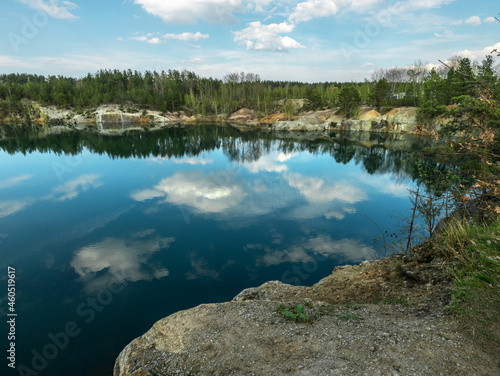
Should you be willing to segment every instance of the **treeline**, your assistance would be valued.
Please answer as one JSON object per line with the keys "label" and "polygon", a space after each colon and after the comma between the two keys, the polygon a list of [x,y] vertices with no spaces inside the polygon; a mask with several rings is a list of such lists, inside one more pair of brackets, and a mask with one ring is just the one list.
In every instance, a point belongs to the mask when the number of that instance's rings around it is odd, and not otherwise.
{"label": "treeline", "polygon": [[314,110],[339,107],[346,116],[355,115],[357,107],[361,104],[371,105],[384,112],[392,107],[403,106],[419,106],[422,117],[432,117],[444,113],[447,106],[479,97],[480,85],[487,85],[494,93],[499,93],[498,75],[493,67],[494,59],[488,55],[482,62],[474,62],[467,58],[456,58],[437,69],[428,70],[421,62],[412,66],[379,70],[374,72],[371,80],[355,83],[326,82],[322,83],[305,83],[262,80],[258,75],[250,73],[229,73],[222,79],[199,77],[195,72],[171,70],[165,72],[104,70],[78,79],[61,76],[48,76],[25,74],[0,74],[0,114],[33,118],[41,115],[33,113],[28,101],[35,101],[43,105],[55,105],[61,108],[68,108],[78,112],[105,104],[119,104],[127,108],[151,109],[163,112],[186,111],[194,114],[205,115],[229,114],[243,107],[248,107],[263,115],[276,112],[286,112],[293,116],[299,108],[294,99],[305,100],[303,110]]}
{"label": "treeline", "polygon": [[277,111],[284,105],[279,101],[289,99],[307,99],[310,107],[315,108],[335,105],[336,90],[344,84],[338,83],[313,84],[294,82],[264,81],[257,75],[250,73],[232,73],[225,76],[223,80],[212,78],[203,78],[193,72],[172,70],[159,72],[147,72],[143,73],[136,71],[102,70],[94,74],[78,79],[61,76],[47,76],[24,74],[16,74],[0,75],[0,100],[3,104],[0,109],[3,113],[20,114],[24,111],[23,100],[32,100],[44,105],[55,105],[61,108],[69,108],[79,110],[94,108],[103,104],[116,104],[137,106],[143,109],[157,110],[165,113],[181,110],[203,115],[218,114],[229,114],[243,107],[248,107],[265,114]]}

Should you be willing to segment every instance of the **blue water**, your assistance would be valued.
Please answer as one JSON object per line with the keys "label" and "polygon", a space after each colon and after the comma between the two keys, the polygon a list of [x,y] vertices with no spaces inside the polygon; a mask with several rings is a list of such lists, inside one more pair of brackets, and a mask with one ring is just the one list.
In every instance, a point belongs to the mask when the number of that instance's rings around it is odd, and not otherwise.
{"label": "blue water", "polygon": [[[334,266],[382,257],[381,247],[373,240],[381,231],[397,232],[399,221],[395,213],[406,214],[410,206],[407,189],[413,186],[409,167],[402,162],[409,155],[404,151],[370,147],[339,138],[296,141],[271,135],[244,134],[222,127],[169,129],[159,133],[110,138],[77,135],[9,140],[0,142],[0,279],[3,291],[7,290],[7,266],[16,268],[16,360],[17,372],[8,368],[4,356],[0,374],[81,375],[110,375],[115,358],[126,344],[149,329],[154,322],[174,312],[204,303],[230,300],[243,289],[271,280],[310,285],[329,274]],[[6,295],[2,293],[0,309],[5,324],[9,307]],[[2,350],[8,350],[7,326],[3,326]],[[414,140],[412,148],[418,147],[418,140]]]}

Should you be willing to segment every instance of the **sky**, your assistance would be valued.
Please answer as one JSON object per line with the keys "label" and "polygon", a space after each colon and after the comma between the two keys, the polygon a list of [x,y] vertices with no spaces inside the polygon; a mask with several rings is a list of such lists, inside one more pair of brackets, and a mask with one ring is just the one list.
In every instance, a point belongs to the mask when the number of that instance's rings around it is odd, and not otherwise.
{"label": "sky", "polygon": [[301,0],[174,0],[3,0],[0,5],[0,73],[30,73],[79,77],[105,69],[123,69],[159,71],[172,69],[193,71],[204,77],[222,78],[229,72],[257,73],[262,79],[310,82],[343,81],[360,81],[370,78],[375,69],[413,65],[415,61],[438,65],[439,61],[458,55],[481,60],[495,48],[500,49],[500,20],[498,0]]}

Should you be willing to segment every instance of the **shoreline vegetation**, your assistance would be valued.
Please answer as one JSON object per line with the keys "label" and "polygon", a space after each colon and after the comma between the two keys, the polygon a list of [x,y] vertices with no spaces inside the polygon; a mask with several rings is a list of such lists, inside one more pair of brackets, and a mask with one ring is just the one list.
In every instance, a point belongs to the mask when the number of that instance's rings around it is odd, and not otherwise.
{"label": "shoreline vegetation", "polygon": [[[120,134],[131,129],[151,129],[203,122],[236,124],[238,130],[328,131],[345,130],[429,135],[437,139],[451,135],[461,139],[435,148],[434,152],[464,158],[467,162],[457,171],[439,171],[420,166],[418,184],[409,194],[414,209],[411,217],[401,220],[407,228],[408,245],[387,259],[333,269],[333,273],[313,286],[305,287],[269,282],[257,288],[245,290],[230,302],[204,305],[174,314],[157,322],[149,332],[135,340],[124,349],[116,361],[114,375],[211,374],[324,374],[331,371],[364,374],[368,370],[385,373],[420,374],[495,374],[499,372],[500,327],[500,146],[497,135],[500,124],[500,83],[490,55],[481,62],[474,62],[467,58],[457,58],[440,68],[428,71],[421,65],[377,71],[372,80],[359,83],[308,83],[263,81],[257,75],[241,73],[228,74],[223,80],[202,78],[191,72],[162,72],[102,71],[79,79],[18,74],[0,76],[0,119],[5,127],[40,129],[50,134],[70,130],[91,130],[106,134]],[[417,215],[424,222],[429,236],[422,244],[411,247],[412,229]]]}

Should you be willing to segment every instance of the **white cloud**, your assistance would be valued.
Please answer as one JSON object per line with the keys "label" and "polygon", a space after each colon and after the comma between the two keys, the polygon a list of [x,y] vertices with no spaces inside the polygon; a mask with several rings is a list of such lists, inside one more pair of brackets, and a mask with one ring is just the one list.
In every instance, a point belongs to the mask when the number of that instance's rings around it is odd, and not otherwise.
{"label": "white cloud", "polygon": [[32,175],[31,175],[25,174],[27,175],[22,175],[6,179],[0,181],[0,189],[3,189],[10,188],[32,178]]}
{"label": "white cloud", "polygon": [[188,61],[189,64],[193,64],[197,65],[200,64],[204,64],[205,62],[206,61],[201,58],[193,58]]}
{"label": "white cloud", "polygon": [[175,238],[140,239],[136,240],[107,238],[100,242],[84,247],[77,251],[70,264],[86,285],[86,289],[88,292],[101,290],[113,282],[123,279],[133,282],[143,280],[147,281],[164,277],[169,274],[166,268],[147,264],[150,257],[159,250],[168,248]]}
{"label": "white cloud", "polygon": [[[254,3],[253,6],[254,6],[256,11],[259,12],[264,12],[266,6],[273,2],[273,0],[254,0],[253,3]],[[252,6],[252,4],[249,5]]]}
{"label": "white cloud", "polygon": [[26,61],[26,59],[18,59],[20,58],[4,55],[0,55],[0,67],[17,68],[15,69],[26,68],[32,68],[32,69],[36,68],[36,64],[32,62]]}
{"label": "white cloud", "polygon": [[122,51],[120,55],[111,54],[81,55],[75,54],[71,55],[51,56],[36,56],[19,59],[15,57],[7,56],[0,56],[0,66],[15,68],[18,72],[22,69],[23,73],[27,73],[31,72],[37,74],[47,73],[51,74],[80,75],[85,75],[89,72],[94,72],[104,68],[115,69],[126,69],[130,68],[131,64],[141,65],[145,69],[150,69],[152,60],[151,56],[139,55],[135,52],[127,51]]}
{"label": "white cloud", "polygon": [[147,41],[148,44],[160,44],[161,42],[161,41],[158,37],[154,37]]}
{"label": "white cloud", "polygon": [[132,40],[143,42],[150,44],[161,44],[166,42],[170,39],[176,40],[187,41],[203,39],[209,38],[209,34],[203,34],[199,32],[194,33],[188,32],[177,34],[166,34],[161,36],[161,38],[156,36],[152,37],[154,35],[158,35],[158,33],[149,33],[145,35],[141,36],[136,36],[129,38]]}
{"label": "white cloud", "polygon": [[466,57],[472,60],[480,59],[484,59],[486,55],[490,55],[493,50],[495,49],[500,50],[500,42],[499,42],[492,46],[488,46],[482,49],[478,50],[465,50],[459,51],[453,54],[462,57]]}
{"label": "white cloud", "polygon": [[458,35],[449,30],[446,30],[442,33],[444,34],[434,33],[435,38],[436,37],[442,39],[457,39],[462,37],[462,35]]}
{"label": "white cloud", "polygon": [[457,26],[459,26],[463,24],[463,20],[459,19],[460,20],[455,20],[451,22],[450,21],[450,25]]}
{"label": "white cloud", "polygon": [[51,17],[61,19],[74,19],[79,18],[69,11],[76,9],[77,5],[73,3],[68,1],[50,0],[48,2],[43,0],[16,0],[29,6],[34,9],[44,12]]}
{"label": "white cloud", "polygon": [[209,38],[209,34],[203,34],[199,32],[194,33],[188,32],[183,32],[185,33],[175,34],[171,34],[173,33],[163,35],[162,38],[165,39],[173,39],[185,41],[189,41],[194,40],[196,41],[200,39],[205,39]]}
{"label": "white cloud", "polygon": [[481,24],[481,19],[477,16],[471,16],[471,17],[467,19],[464,21],[465,23],[473,26],[477,26]]}
{"label": "white cloud", "polygon": [[293,13],[290,15],[289,20],[293,22],[298,22],[307,21],[313,18],[321,17],[325,17],[329,16],[334,15],[338,12],[338,8],[333,0],[307,0],[306,2],[302,2],[297,5]]}
{"label": "white cloud", "polygon": [[103,184],[97,180],[101,176],[97,174],[88,174],[67,182],[53,189],[51,194],[43,198],[52,199],[58,201],[64,201],[69,199],[73,199],[78,196],[81,192],[85,191],[91,188],[98,188]]}
{"label": "white cloud", "polygon": [[488,18],[484,19],[484,22],[487,23],[492,23],[496,22],[496,19],[493,17],[486,17]]}
{"label": "white cloud", "polygon": [[234,41],[246,45],[248,50],[255,50],[276,51],[285,52],[289,49],[303,48],[305,47],[293,39],[287,36],[281,36],[280,34],[292,32],[295,26],[286,22],[264,25],[260,21],[247,23],[248,27],[239,31],[233,31]]}
{"label": "white cloud", "polygon": [[242,11],[243,0],[193,0],[175,1],[153,0],[134,0],[134,3],[142,6],[145,11],[161,18],[167,23],[179,23],[190,24],[194,23],[198,20],[203,20],[211,22],[226,23],[233,23],[235,18],[233,13]]}
{"label": "white cloud", "polygon": [[417,1],[413,0],[409,0],[405,1],[399,1],[390,7],[391,11],[395,14],[398,14],[406,12],[411,11],[426,9],[440,8],[442,5],[446,5],[456,0],[421,0]]}

